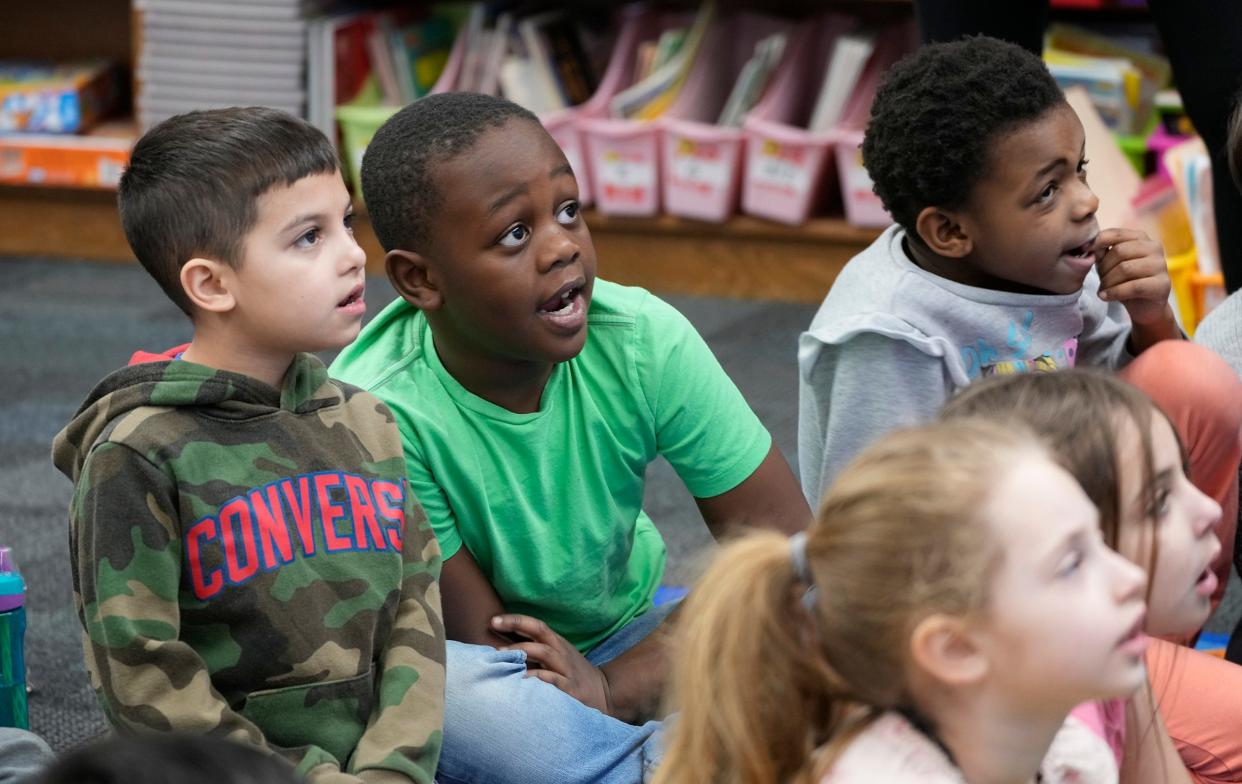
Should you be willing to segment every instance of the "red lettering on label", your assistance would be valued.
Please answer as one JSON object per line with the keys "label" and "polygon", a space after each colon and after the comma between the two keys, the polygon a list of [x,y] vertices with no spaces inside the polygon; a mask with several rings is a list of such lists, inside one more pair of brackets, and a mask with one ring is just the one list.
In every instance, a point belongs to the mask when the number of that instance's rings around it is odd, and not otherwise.
{"label": "red lettering on label", "polygon": [[[245,582],[256,574],[258,567],[258,561],[254,533],[250,511],[245,499],[239,497],[232,500],[222,507],[219,514],[221,538],[225,555],[226,568],[229,582],[235,584]],[[240,562],[238,552],[238,541],[245,553],[245,564]]]}
{"label": "red lettering on label", "polygon": [[403,539],[404,517],[404,488],[396,483],[389,481],[377,481],[372,484],[379,514],[395,525],[387,529],[387,538],[394,550],[401,551]]}
{"label": "red lettering on label", "polygon": [[258,488],[251,490],[248,496],[253,509],[265,570],[292,561],[292,542],[278,494],[275,485],[269,485],[266,489],[266,502],[263,496],[263,490]]}
{"label": "red lettering on label", "polygon": [[313,478],[320,516],[320,521],[324,534],[326,552],[330,553],[351,549],[353,545],[349,538],[340,536],[336,528],[336,521],[344,516],[344,510],[331,500],[330,489],[341,486],[341,474],[318,474]]}
{"label": "red lettering on label", "polygon": [[303,553],[307,556],[314,556],[316,548],[311,524],[309,482],[308,478],[300,475],[297,479],[296,490],[292,480],[283,480],[280,485],[286,501],[293,516],[302,545]]}
{"label": "red lettering on label", "polygon": [[194,524],[186,533],[186,557],[191,577],[191,583],[194,594],[199,600],[205,600],[221,590],[224,582],[219,569],[213,569],[209,576],[204,575],[201,554],[202,544],[217,538],[217,524],[215,518],[207,517]]}
{"label": "red lettering on label", "polygon": [[368,533],[375,549],[380,550],[388,548],[379,526],[374,505],[367,482],[361,478],[353,475],[345,475],[345,484],[348,491],[355,532],[355,548],[361,550],[368,548],[367,538]]}

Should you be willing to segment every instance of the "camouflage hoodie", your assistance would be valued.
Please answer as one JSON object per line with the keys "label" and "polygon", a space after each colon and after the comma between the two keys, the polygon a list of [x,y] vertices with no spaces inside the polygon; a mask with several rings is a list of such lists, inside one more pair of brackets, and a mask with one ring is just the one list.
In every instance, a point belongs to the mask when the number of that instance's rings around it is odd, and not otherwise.
{"label": "camouflage hoodie", "polygon": [[70,510],[73,578],[88,671],[108,717],[116,727],[219,734],[268,748],[286,757],[315,782],[432,781],[441,745],[445,647],[438,586],[441,553],[422,509],[406,489],[399,433],[386,406],[371,395],[330,379],[322,363],[310,354],[297,356],[279,391],[254,379],[183,361],[146,362],[117,371],[101,381],[53,445],[54,463],[76,483]]}

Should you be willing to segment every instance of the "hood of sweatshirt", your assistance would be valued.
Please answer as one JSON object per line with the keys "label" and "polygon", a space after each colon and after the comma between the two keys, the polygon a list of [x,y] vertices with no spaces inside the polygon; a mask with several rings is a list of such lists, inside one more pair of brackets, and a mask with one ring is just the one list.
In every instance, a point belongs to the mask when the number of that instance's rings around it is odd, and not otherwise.
{"label": "hood of sweatshirt", "polygon": [[107,376],[93,389],[69,423],[54,439],[52,456],[55,467],[76,483],[85,460],[94,444],[128,414],[142,407],[171,407],[194,408],[218,420],[241,420],[266,416],[279,409],[300,415],[341,403],[343,396],[341,389],[329,380],[327,369],[316,356],[304,353],[296,355],[279,389],[247,376],[181,360],[145,361],[134,355],[139,364],[132,364]]}

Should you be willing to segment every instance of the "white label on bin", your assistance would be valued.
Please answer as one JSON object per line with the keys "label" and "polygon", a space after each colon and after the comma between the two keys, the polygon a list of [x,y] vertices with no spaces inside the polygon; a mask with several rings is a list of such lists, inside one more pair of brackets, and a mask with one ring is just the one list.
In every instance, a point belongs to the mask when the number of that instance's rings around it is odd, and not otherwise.
{"label": "white label on bin", "polygon": [[703,191],[725,189],[729,181],[729,167],[722,158],[720,146],[715,144],[699,144],[683,138],[678,143],[672,159],[672,173],[675,185]]}
{"label": "white label on bin", "polygon": [[611,200],[635,203],[641,203],[649,198],[656,185],[656,174],[654,162],[644,155],[615,151],[609,151],[600,158],[600,187],[602,195]]}
{"label": "white label on bin", "polygon": [[779,191],[789,196],[800,197],[807,195],[810,185],[810,171],[804,160],[804,152],[801,148],[785,146],[769,141],[764,143],[761,153],[754,160],[750,175],[754,185]]}

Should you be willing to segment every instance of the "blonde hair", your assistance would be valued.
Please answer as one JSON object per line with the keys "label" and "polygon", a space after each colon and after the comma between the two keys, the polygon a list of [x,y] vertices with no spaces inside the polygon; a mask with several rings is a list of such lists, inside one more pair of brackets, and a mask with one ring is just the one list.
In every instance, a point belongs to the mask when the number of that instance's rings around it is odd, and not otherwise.
{"label": "blonde hair", "polygon": [[725,546],[691,594],[682,613],[669,707],[680,712],[670,728],[667,750],[656,776],[656,783],[715,782],[753,784],[813,781],[870,715],[906,704],[907,650],[915,624],[933,612],[967,616],[985,609],[1000,550],[980,513],[993,486],[1024,455],[1049,455],[1029,431],[964,419],[889,434],[858,457],[832,485],[806,538],[806,558],[816,598],[808,613],[801,600],[808,586],[798,579],[787,538],[771,532],[756,532]]}

